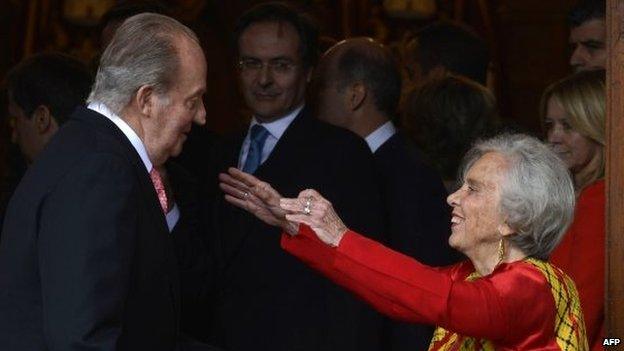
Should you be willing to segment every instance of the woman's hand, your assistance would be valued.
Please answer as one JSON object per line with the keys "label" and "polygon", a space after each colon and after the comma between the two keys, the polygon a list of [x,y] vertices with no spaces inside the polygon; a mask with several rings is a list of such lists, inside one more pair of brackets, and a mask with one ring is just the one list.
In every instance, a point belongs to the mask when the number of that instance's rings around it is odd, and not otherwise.
{"label": "woman's hand", "polygon": [[320,240],[329,245],[334,247],[338,246],[347,229],[345,225],[335,212],[331,203],[314,190],[309,189],[301,192],[297,199],[281,199],[280,204],[281,208],[289,212],[285,217],[288,221],[306,224],[312,228]]}
{"label": "woman's hand", "polygon": [[235,168],[229,168],[227,173],[220,173],[219,178],[220,182],[219,187],[226,193],[225,198],[226,201],[249,212],[267,224],[280,227],[285,231],[291,235],[296,235],[298,231],[298,224],[288,221],[285,216],[287,212],[280,207],[280,201],[281,195],[267,183],[262,181],[250,174],[241,171]]}

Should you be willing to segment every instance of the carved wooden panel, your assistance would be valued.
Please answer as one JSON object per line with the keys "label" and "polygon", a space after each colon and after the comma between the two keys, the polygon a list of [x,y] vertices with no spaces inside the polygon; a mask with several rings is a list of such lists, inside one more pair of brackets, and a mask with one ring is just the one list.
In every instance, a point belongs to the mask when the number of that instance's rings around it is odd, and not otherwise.
{"label": "carved wooden panel", "polygon": [[607,194],[606,223],[607,240],[606,271],[607,276],[606,299],[606,311],[607,337],[624,338],[624,190],[624,57],[624,25],[623,21],[624,5],[624,0],[607,0],[607,40],[608,44],[607,95],[607,148],[606,187]]}

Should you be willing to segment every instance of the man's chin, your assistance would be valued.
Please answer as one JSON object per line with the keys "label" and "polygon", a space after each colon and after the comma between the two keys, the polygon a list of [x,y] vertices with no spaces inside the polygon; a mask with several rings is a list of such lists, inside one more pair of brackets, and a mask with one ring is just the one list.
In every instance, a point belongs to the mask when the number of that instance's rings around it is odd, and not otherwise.
{"label": "man's chin", "polygon": [[255,113],[254,114],[256,118],[262,122],[270,122],[276,120],[285,115],[285,113],[281,113],[273,110],[269,110],[271,111],[259,111]]}
{"label": "man's chin", "polygon": [[186,140],[186,136],[184,136],[184,138],[179,141],[172,149],[170,153],[170,157],[176,157],[180,155],[183,149],[184,141]]}

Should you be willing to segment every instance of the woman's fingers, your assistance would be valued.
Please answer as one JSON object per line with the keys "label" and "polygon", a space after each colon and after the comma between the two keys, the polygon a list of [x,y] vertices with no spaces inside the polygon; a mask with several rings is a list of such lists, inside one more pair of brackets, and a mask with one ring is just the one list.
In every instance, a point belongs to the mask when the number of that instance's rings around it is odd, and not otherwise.
{"label": "woman's fingers", "polygon": [[314,225],[315,221],[310,216],[303,214],[288,214],[284,217],[290,222],[299,223],[305,224],[311,227],[312,227],[316,226]]}
{"label": "woman's fingers", "polygon": [[276,204],[282,196],[274,189],[268,183],[259,181],[256,185],[251,188],[251,191],[263,201],[267,203],[271,203]]}
{"label": "woman's fingers", "polygon": [[228,169],[228,174],[222,174],[218,177],[221,181],[239,189],[241,191],[255,194],[259,199],[266,203],[276,203],[281,197],[281,195],[267,183],[262,181],[250,174],[241,171],[232,167]]}
{"label": "woman's fingers", "polygon": [[255,214],[262,210],[262,203],[258,199],[253,197],[253,195],[249,195],[249,196],[242,199],[237,197],[226,194],[225,196],[225,200],[230,203],[247,211],[253,214]]}
{"label": "woman's fingers", "polygon": [[248,210],[248,208],[247,201],[241,199],[231,195],[227,194],[225,196],[225,200],[229,203],[240,208],[245,209],[243,210]]}
{"label": "woman's fingers", "polygon": [[220,189],[225,193],[229,195],[244,200],[248,195],[249,197],[249,192],[241,189],[222,182],[222,183],[219,184]]}
{"label": "woman's fingers", "polygon": [[302,201],[301,199],[297,198],[295,199],[283,198],[281,199],[280,200],[280,207],[285,210],[296,213],[303,213],[304,211],[305,204],[305,200]]}
{"label": "woman's fingers", "polygon": [[224,183],[232,187],[238,188],[239,190],[244,191],[248,191],[249,187],[245,184],[226,173],[220,173],[219,176],[220,183]]}
{"label": "woman's fingers", "polygon": [[229,175],[230,175],[235,179],[241,182],[247,186],[252,187],[257,184],[260,183],[260,180],[252,175],[248,173],[239,170],[239,169],[233,167],[229,167],[228,170]]}
{"label": "woman's fingers", "polygon": [[301,191],[298,196],[298,198],[311,198],[316,201],[323,201],[325,200],[322,195],[315,190],[313,189],[308,189]]}
{"label": "woman's fingers", "polygon": [[328,203],[325,201],[319,201],[312,197],[300,197],[296,199],[292,199],[282,198],[280,201],[280,207],[285,210],[295,213],[301,213],[309,216],[316,217],[322,217],[326,215],[329,207]]}

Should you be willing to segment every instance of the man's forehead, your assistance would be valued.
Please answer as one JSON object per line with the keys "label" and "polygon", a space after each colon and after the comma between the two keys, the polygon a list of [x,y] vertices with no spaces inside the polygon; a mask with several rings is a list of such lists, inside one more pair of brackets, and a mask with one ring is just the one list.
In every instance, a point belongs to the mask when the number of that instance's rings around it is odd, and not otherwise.
{"label": "man's forehead", "polygon": [[269,59],[280,57],[287,57],[299,55],[299,35],[295,28],[289,23],[281,21],[282,22],[260,22],[252,24],[243,31],[239,40],[239,52],[241,56],[248,56]]}
{"label": "man's forehead", "polygon": [[605,23],[603,19],[594,19],[587,21],[578,26],[571,29],[570,34],[570,40],[573,41],[578,42],[591,40],[604,42],[606,35],[606,30]]}
{"label": "man's forehead", "polygon": [[249,25],[241,34],[240,39],[253,40],[258,40],[260,37],[268,39],[277,39],[281,40],[289,36],[298,41],[299,39],[299,35],[295,27],[291,23],[284,21],[265,21],[261,22],[256,22]]}

